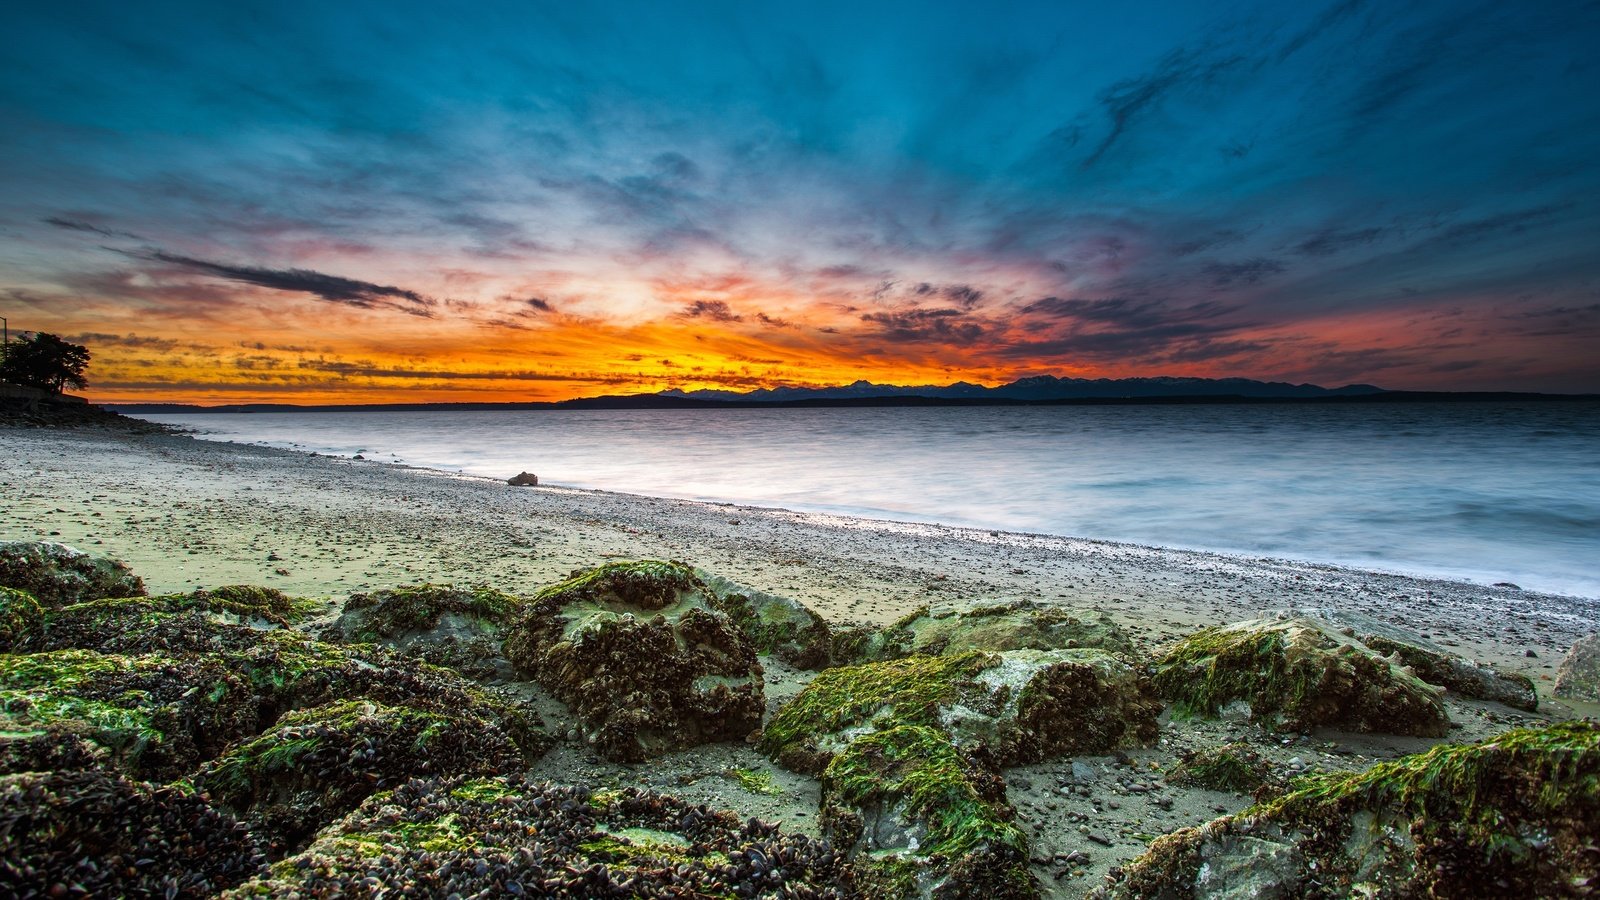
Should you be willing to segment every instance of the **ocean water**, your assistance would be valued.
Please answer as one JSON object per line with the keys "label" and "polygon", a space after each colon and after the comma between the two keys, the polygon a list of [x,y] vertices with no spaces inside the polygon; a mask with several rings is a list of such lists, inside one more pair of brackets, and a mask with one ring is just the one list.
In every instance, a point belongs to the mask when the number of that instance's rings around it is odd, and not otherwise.
{"label": "ocean water", "polygon": [[1523,404],[1268,405],[775,409],[668,411],[310,412],[149,416],[200,431],[198,436],[366,458],[499,478],[530,470],[548,484],[918,522],[930,522],[1317,561],[1485,582],[1511,581],[1525,588],[1590,597],[1600,596],[1600,403],[1564,402]]}

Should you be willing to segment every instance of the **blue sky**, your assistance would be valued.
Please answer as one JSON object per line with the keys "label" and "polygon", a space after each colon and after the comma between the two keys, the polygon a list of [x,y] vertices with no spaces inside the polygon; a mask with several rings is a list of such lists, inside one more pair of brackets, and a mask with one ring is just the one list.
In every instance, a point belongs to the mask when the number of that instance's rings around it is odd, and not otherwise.
{"label": "blue sky", "polygon": [[1600,391],[1600,70],[1600,5],[1581,3],[1336,3],[1322,5],[1176,2],[1132,4],[490,4],[463,10],[432,4],[39,4],[0,13],[0,315],[97,343],[101,389],[130,396],[426,390],[512,393],[558,382],[577,395],[601,386],[751,385],[846,379],[1001,380],[1021,374],[1211,374],[1409,387]]}

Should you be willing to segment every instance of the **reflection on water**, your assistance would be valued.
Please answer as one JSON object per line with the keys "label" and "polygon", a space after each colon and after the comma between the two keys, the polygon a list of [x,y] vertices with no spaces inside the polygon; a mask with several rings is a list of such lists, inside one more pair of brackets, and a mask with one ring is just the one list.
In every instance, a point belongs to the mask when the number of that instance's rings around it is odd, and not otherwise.
{"label": "reflection on water", "polygon": [[1590,597],[1600,592],[1600,403],[1352,406],[1150,406],[610,411],[263,413],[149,417],[202,430],[204,436],[345,454],[501,478],[526,470],[553,484],[639,493],[1318,560],[1496,581]]}

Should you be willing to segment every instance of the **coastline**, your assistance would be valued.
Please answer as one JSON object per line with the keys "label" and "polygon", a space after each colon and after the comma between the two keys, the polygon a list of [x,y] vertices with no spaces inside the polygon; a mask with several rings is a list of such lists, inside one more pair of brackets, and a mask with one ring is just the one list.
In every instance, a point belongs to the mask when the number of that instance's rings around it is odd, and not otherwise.
{"label": "coastline", "polygon": [[503,590],[528,592],[605,559],[674,557],[758,589],[800,600],[834,622],[887,623],[925,603],[1029,598],[1109,614],[1143,641],[1156,646],[1200,628],[1290,607],[1329,606],[1374,615],[1433,635],[1465,655],[1529,674],[1545,693],[1562,652],[1600,622],[1600,600],[1320,563],[891,520],[560,487],[516,488],[486,477],[172,434],[130,435],[85,431],[0,429],[0,480],[10,501],[0,513],[0,540],[52,539],[122,558],[162,591],[228,583],[257,583],[323,597],[417,581],[485,582]]}

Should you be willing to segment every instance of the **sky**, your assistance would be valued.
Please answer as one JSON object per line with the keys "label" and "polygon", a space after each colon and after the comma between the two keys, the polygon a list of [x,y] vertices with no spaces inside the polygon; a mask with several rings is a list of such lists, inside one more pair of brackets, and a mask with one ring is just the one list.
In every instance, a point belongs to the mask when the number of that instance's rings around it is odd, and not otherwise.
{"label": "sky", "polygon": [[1408,389],[1600,392],[1600,3],[1445,2],[807,3],[275,3],[9,3],[0,14],[0,312],[11,328],[50,331],[90,347],[89,396],[100,401],[273,402],[519,401],[680,389],[881,383],[1001,383],[1021,377],[1225,376]]}

